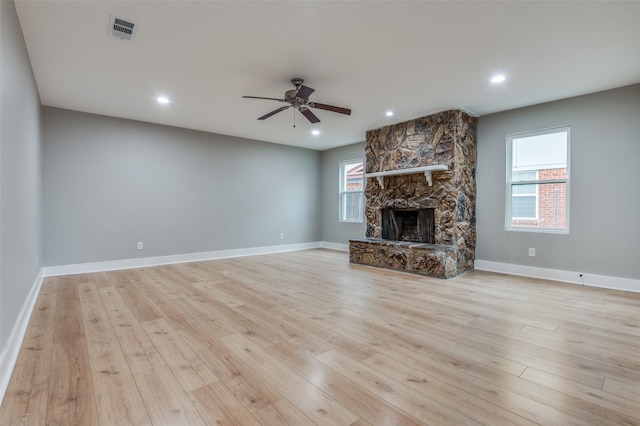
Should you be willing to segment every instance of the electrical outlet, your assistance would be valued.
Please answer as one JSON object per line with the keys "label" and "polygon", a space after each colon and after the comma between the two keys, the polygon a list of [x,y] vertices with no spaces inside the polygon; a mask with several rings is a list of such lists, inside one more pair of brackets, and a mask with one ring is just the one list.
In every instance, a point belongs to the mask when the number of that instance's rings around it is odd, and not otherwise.
{"label": "electrical outlet", "polygon": [[528,251],[528,256],[533,257],[537,256],[536,255],[536,251],[535,248],[529,248]]}
{"label": "electrical outlet", "polygon": [[143,248],[143,242],[137,242],[137,250],[142,250]]}
{"label": "electrical outlet", "polygon": [[280,233],[280,239],[283,240],[284,238],[284,233]]}

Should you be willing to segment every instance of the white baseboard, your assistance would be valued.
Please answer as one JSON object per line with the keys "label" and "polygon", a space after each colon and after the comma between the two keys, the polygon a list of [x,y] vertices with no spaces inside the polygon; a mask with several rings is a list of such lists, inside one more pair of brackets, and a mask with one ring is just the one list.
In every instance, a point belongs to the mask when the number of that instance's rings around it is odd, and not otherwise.
{"label": "white baseboard", "polygon": [[20,348],[23,341],[32,312],[43,281],[42,269],[32,287],[29,293],[10,335],[5,348],[0,355],[0,405],[3,399],[19,354]]}
{"label": "white baseboard", "polygon": [[321,241],[321,247],[323,248],[335,250],[340,251],[349,251],[349,244],[337,243]]}
{"label": "white baseboard", "polygon": [[47,277],[116,270],[127,269],[181,263],[237,257],[285,252],[309,249],[322,247],[322,242],[305,243],[237,249],[215,251],[162,256],[87,263],[55,266],[51,266],[43,268],[43,276]]}
{"label": "white baseboard", "polygon": [[585,273],[580,278],[580,272],[558,270],[497,262],[481,260],[475,260],[475,269],[521,276],[539,278],[589,286],[635,292],[640,292],[640,280]]}

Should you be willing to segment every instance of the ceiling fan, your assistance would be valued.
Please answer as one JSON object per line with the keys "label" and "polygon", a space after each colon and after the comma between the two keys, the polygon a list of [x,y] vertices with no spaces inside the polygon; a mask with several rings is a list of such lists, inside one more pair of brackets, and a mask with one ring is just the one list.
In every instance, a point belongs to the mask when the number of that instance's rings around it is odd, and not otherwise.
{"label": "ceiling fan", "polygon": [[258,120],[264,120],[280,112],[292,107],[296,109],[312,123],[317,123],[321,120],[308,108],[313,108],[325,110],[347,115],[352,114],[350,109],[309,101],[309,97],[315,90],[309,87],[303,85],[304,80],[301,78],[293,78],[291,81],[296,88],[286,91],[283,99],[267,97],[249,96],[243,96],[243,98],[260,99],[272,100],[287,103],[290,105],[283,106],[258,118]]}

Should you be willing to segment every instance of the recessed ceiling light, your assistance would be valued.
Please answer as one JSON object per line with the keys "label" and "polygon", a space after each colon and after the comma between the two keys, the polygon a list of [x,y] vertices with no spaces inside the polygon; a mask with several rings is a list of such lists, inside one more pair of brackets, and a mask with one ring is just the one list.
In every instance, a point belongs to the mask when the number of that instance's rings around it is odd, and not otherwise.
{"label": "recessed ceiling light", "polygon": [[388,117],[390,117],[394,115],[393,111],[387,111],[385,115]]}
{"label": "recessed ceiling light", "polygon": [[169,99],[167,97],[161,96],[157,98],[157,102],[161,104],[167,104],[169,103]]}
{"label": "recessed ceiling light", "polygon": [[505,81],[506,79],[507,78],[503,75],[497,75],[493,77],[492,77],[490,81],[493,83],[500,83]]}
{"label": "recessed ceiling light", "polygon": [[312,135],[316,136],[320,134],[320,131],[316,129],[315,129],[311,131]]}

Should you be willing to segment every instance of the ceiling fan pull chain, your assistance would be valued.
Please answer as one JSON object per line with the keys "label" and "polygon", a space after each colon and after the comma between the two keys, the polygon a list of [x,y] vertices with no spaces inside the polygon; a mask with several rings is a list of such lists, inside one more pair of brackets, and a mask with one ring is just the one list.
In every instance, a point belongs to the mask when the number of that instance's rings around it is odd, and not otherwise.
{"label": "ceiling fan pull chain", "polygon": [[296,116],[295,111],[295,107],[293,110],[292,108],[293,114],[293,128],[297,127],[296,126],[295,121]]}

